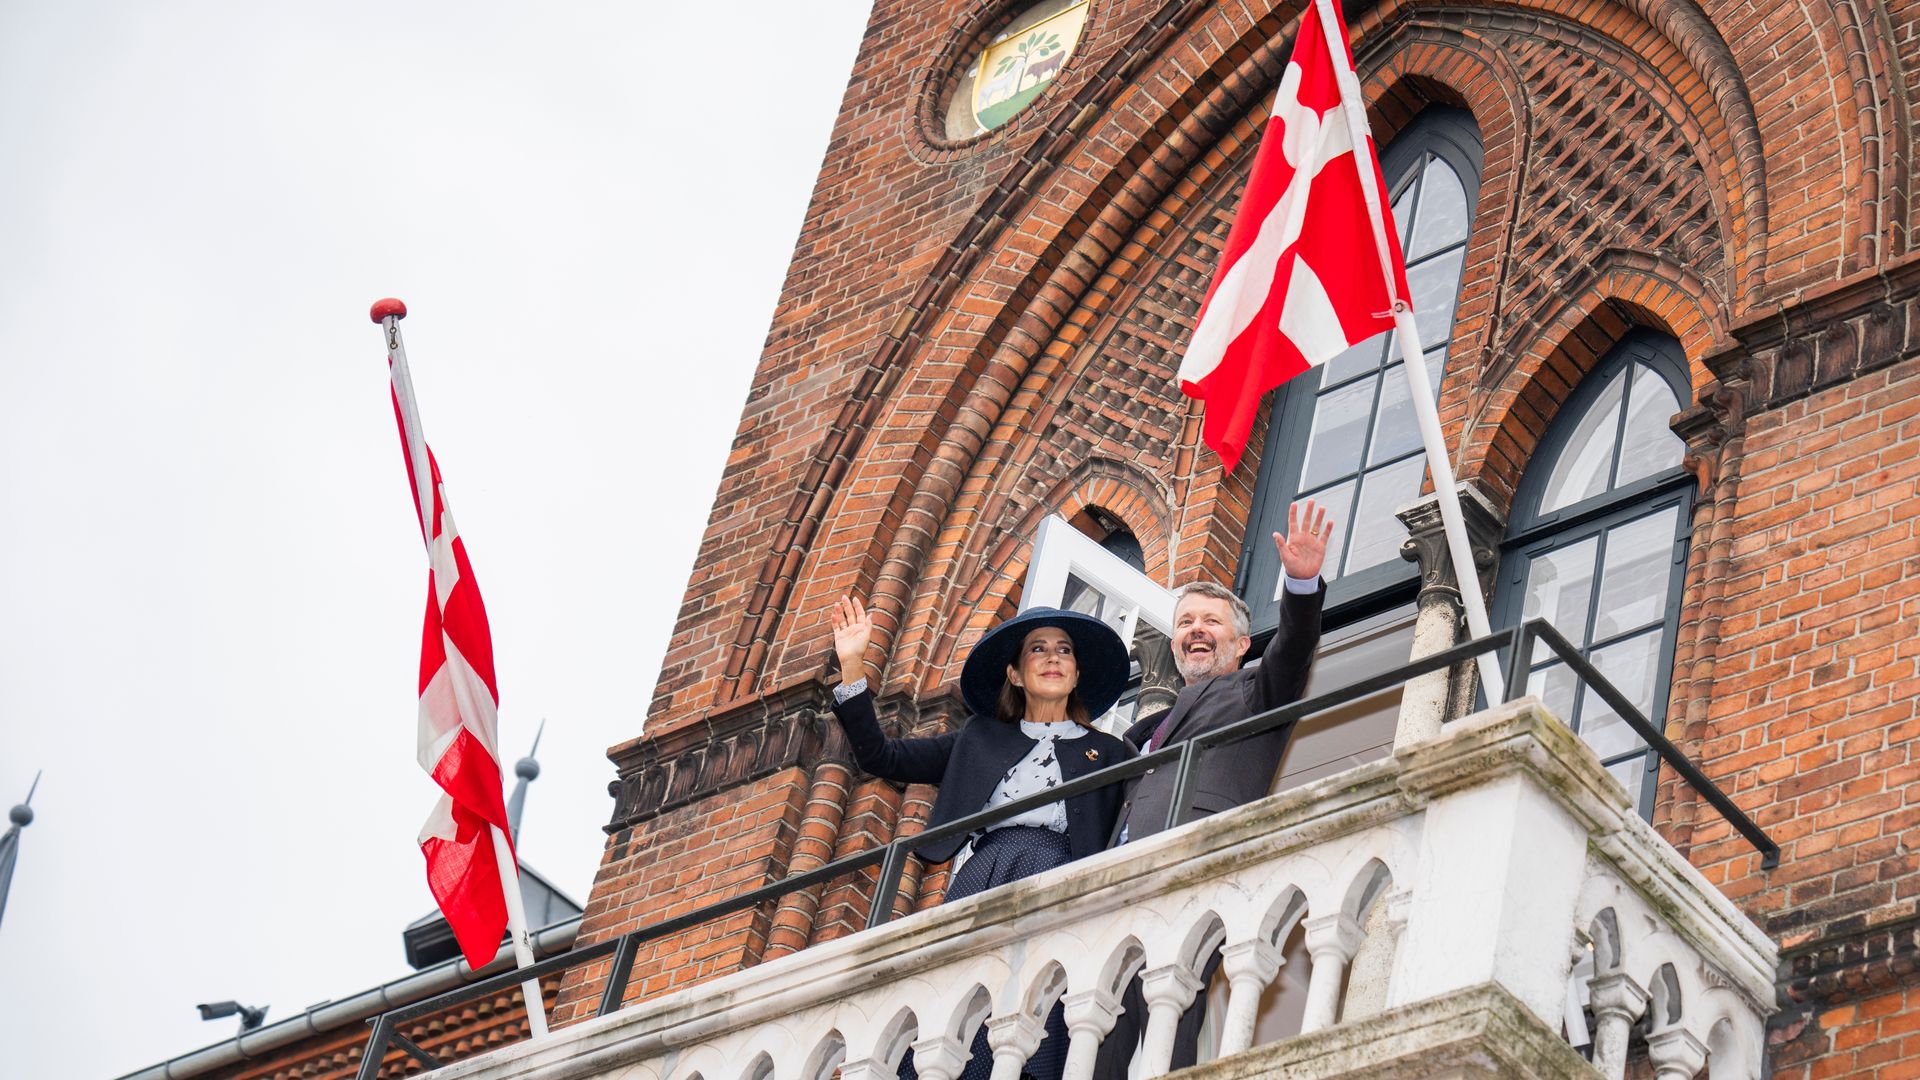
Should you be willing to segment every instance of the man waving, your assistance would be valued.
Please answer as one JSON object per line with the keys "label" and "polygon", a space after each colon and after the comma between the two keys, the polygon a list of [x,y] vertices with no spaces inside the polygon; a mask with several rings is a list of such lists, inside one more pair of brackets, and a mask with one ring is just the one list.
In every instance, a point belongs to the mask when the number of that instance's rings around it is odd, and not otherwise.
{"label": "man waving", "polygon": [[[1178,589],[1171,642],[1176,666],[1185,684],[1171,708],[1134,725],[1123,737],[1145,753],[1230,725],[1299,699],[1318,643],[1326,586],[1320,577],[1331,527],[1323,508],[1308,500],[1289,508],[1287,533],[1272,535],[1285,573],[1278,631],[1255,667],[1241,666],[1251,643],[1249,606],[1228,589],[1212,581],[1195,581]],[[1267,795],[1294,727],[1288,725],[1211,750],[1196,761],[1193,809],[1199,817],[1230,809]],[[1127,783],[1116,843],[1138,840],[1165,829],[1178,769],[1162,765]],[[1123,995],[1123,1012],[1101,1046],[1097,1075],[1105,1080],[1124,1079],[1146,1011],[1137,976]],[[1205,999],[1203,990],[1182,1016],[1176,1029],[1171,1069],[1194,1064]],[[1220,963],[1217,952],[1202,973],[1202,985],[1210,982]]]}

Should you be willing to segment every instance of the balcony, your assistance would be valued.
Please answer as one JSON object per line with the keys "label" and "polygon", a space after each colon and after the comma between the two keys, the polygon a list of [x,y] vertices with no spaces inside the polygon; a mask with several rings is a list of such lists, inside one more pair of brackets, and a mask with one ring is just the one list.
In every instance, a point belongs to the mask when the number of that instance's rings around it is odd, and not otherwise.
{"label": "balcony", "polygon": [[551,1036],[444,1067],[438,1078],[591,1077],[661,1080],[887,1080],[909,1046],[923,1079],[950,1080],[961,1070],[974,1029],[985,1023],[998,1080],[1016,1080],[1054,1001],[1062,1000],[1071,1033],[1067,1078],[1084,1080],[1125,985],[1138,971],[1151,1014],[1135,1067],[1143,1078],[1166,1072],[1176,1017],[1202,988],[1197,974],[1216,947],[1224,959],[1196,1076],[1622,1077],[1632,1056],[1657,1078],[1759,1078],[1777,957],[1774,945],[1652,831],[1590,751],[1531,697],[1450,722],[1437,737],[1400,747],[1389,757],[1038,876],[587,1020]]}

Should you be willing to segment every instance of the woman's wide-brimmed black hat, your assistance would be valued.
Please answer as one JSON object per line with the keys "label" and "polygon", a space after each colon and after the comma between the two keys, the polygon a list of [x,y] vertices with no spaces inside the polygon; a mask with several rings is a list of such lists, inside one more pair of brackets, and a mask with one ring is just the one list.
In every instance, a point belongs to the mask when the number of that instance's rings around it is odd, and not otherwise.
{"label": "woman's wide-brimmed black hat", "polygon": [[1006,676],[1029,632],[1046,626],[1064,629],[1074,645],[1079,676],[1076,689],[1092,717],[1097,718],[1111,708],[1125,690],[1129,673],[1128,649],[1116,632],[1100,619],[1083,613],[1048,607],[1037,607],[1022,612],[991,630],[978,642],[963,666],[961,678],[962,693],[969,708],[978,714],[992,716]]}

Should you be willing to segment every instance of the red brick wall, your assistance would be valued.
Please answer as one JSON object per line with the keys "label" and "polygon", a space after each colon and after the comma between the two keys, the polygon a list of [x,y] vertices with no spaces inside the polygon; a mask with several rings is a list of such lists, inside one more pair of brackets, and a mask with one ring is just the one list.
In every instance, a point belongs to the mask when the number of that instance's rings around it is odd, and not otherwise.
{"label": "red brick wall", "polygon": [[[728,899],[788,875],[815,784],[804,769],[793,766],[758,781],[736,786],[612,834],[582,920],[579,941],[584,945]],[[775,909],[768,904],[644,945],[634,963],[624,1001],[641,1000],[758,962],[767,946]],[[609,964],[601,962],[568,974],[553,1019],[560,1026],[596,1013]]]}
{"label": "red brick wall", "polygon": [[1696,550],[1689,618],[1706,628],[1682,667],[1707,666],[1674,696],[1691,705],[1678,732],[1704,766],[1783,846],[1781,865],[1769,872],[1711,811],[1671,786],[1669,831],[1700,868],[1783,946],[1782,1013],[1773,1026],[1775,1077],[1910,1076],[1920,1072],[1920,1046],[1901,1035],[1917,1022],[1904,1000],[1916,981],[1920,888],[1920,760],[1913,751],[1920,729],[1920,639],[1913,630],[1920,608],[1920,349],[1920,266],[1908,259],[1884,274],[1862,276],[1788,308],[1710,364],[1725,380],[1719,403],[1726,442],[1702,461],[1714,498],[1701,514],[1715,519],[1707,556]]}
{"label": "red brick wall", "polygon": [[[975,144],[944,146],[924,133],[942,64],[959,57],[984,10],[975,4],[883,3],[858,59],[648,720],[660,732],[805,678],[823,650],[825,602],[847,589],[876,593],[890,687],[922,694],[946,683],[950,664],[1024,569],[1022,539],[1040,510],[1072,508],[1080,470],[1103,458],[1133,468],[1130,497],[1160,505],[1127,523],[1190,570],[1229,575],[1237,559],[1253,470],[1225,479],[1194,446],[1193,416],[1164,379],[1191,317],[1288,37],[1293,11],[1118,1],[1102,4],[1068,73],[1021,121]],[[1476,112],[1487,140],[1487,170],[1461,304],[1453,371],[1445,417],[1472,432],[1462,471],[1505,493],[1564,390],[1631,323],[1672,330],[1699,357],[1762,298],[1845,273],[1875,208],[1837,195],[1843,184],[1879,184],[1875,162],[1804,150],[1836,132],[1862,133],[1880,114],[1840,106],[1812,121],[1755,97],[1753,86],[1792,66],[1764,56],[1744,66],[1711,25],[1663,17],[1656,24],[1599,3],[1432,17],[1417,5],[1383,3],[1356,18],[1356,42],[1383,139],[1428,100],[1460,103]],[[1825,197],[1825,211],[1787,217],[1769,208]],[[1115,390],[1104,409],[1074,409],[1102,386]],[[1782,40],[1813,41],[1818,25],[1796,25]],[[1789,118],[1793,135],[1762,140]]]}
{"label": "red brick wall", "polygon": [[1772,1056],[1775,1080],[1810,1080],[1822,1077],[1866,1077],[1875,1080],[1895,1080],[1920,1075],[1920,1011],[1920,991],[1904,989],[1874,995],[1819,1011],[1811,1016],[1796,1016],[1777,1028]]}
{"label": "red brick wall", "polygon": [[1920,876],[1907,845],[1920,839],[1920,762],[1909,757],[1920,728],[1917,617],[1920,613],[1920,535],[1915,532],[1916,477],[1920,477],[1920,359],[1914,359],[1756,417],[1748,424],[1713,699],[1701,756],[1728,773],[1730,791],[1751,797],[1787,853],[1780,871],[1758,876],[1720,838],[1726,830],[1702,824],[1695,831],[1697,858],[1754,912],[1764,913],[1790,945],[1821,924],[1920,896]]}

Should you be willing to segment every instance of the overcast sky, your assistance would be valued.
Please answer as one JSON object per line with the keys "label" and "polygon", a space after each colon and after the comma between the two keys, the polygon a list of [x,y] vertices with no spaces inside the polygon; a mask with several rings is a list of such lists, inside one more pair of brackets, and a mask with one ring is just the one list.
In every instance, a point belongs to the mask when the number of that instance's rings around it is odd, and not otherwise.
{"label": "overcast sky", "polygon": [[413,759],[418,638],[427,579],[369,303],[392,294],[411,306],[404,328],[424,418],[493,623],[507,760],[523,755],[542,716],[549,721],[521,840],[525,860],[585,902],[609,815],[607,747],[636,734],[869,7],[867,0],[748,4],[224,3],[20,0],[0,7],[0,809],[45,769],[0,932],[0,1045],[6,1076],[114,1076],[230,1036],[234,1021],[199,1022],[193,1004],[226,998],[270,1006],[269,1023],[406,973],[399,931],[432,907],[414,837],[436,793]]}

